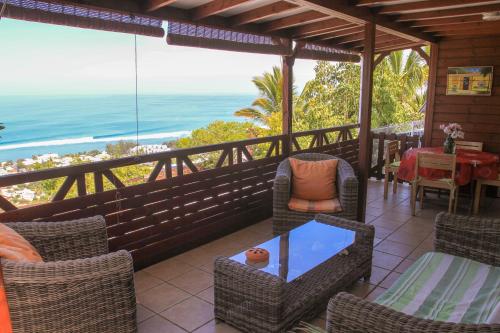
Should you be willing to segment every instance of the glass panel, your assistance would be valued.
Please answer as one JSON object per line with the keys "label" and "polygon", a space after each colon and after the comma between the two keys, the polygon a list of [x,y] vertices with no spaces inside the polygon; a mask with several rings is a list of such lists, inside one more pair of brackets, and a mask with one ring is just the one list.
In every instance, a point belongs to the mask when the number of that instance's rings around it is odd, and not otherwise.
{"label": "glass panel", "polygon": [[230,258],[235,261],[258,268],[263,271],[284,278],[288,283],[334,256],[354,243],[355,239],[355,232],[350,230],[324,224],[313,220],[301,226],[257,246],[256,247],[267,249],[270,253],[270,257],[268,262],[257,263],[247,262],[244,251]]}

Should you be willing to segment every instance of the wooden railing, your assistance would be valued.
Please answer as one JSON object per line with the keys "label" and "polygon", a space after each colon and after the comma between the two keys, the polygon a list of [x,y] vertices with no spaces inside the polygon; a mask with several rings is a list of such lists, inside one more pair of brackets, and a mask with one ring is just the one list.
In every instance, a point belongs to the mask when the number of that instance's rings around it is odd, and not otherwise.
{"label": "wooden railing", "polygon": [[[26,207],[19,207],[0,195],[0,222],[17,221],[59,221],[101,215],[106,219],[110,250],[125,249],[132,253],[136,268],[143,267],[222,235],[272,216],[272,187],[277,166],[286,156],[288,139],[285,135],[274,136],[171,151],[58,168],[0,176],[0,188],[21,184],[51,180],[58,178],[64,179],[53,197],[47,202]],[[346,159],[356,166],[357,160],[358,142],[352,132],[359,126],[353,125],[292,134],[292,154],[312,151],[330,153]],[[150,173],[138,184],[127,185],[127,179],[119,179],[116,170],[123,167],[146,164]],[[75,193],[69,196],[71,188]]]}
{"label": "wooden railing", "polygon": [[372,167],[370,176],[375,177],[380,180],[384,177],[383,170],[385,159],[384,153],[385,149],[385,142],[392,140],[396,140],[400,141],[400,154],[402,157],[403,153],[411,148],[416,148],[420,147],[423,143],[423,136],[407,134],[407,133],[400,134],[372,133],[372,139],[373,144],[372,151]]}

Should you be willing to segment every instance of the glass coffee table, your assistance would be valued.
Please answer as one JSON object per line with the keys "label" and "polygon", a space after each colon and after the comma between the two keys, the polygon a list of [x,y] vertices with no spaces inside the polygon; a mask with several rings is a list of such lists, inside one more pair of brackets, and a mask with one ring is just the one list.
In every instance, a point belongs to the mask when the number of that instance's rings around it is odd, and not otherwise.
{"label": "glass coffee table", "polygon": [[325,215],[318,215],[315,219],[255,247],[266,248],[270,252],[269,261],[258,263],[247,261],[245,252],[229,257],[216,258],[214,271],[215,287],[215,317],[246,332],[284,332],[301,320],[312,318],[324,310],[329,298],[361,278],[370,276],[374,233],[373,227],[357,222]]}

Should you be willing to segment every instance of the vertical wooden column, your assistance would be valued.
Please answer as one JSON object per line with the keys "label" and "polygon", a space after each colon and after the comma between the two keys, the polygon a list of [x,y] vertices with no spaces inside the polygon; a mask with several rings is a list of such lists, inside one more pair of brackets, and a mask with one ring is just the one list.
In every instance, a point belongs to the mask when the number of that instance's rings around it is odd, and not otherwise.
{"label": "vertical wooden column", "polygon": [[424,146],[431,146],[432,139],[433,121],[434,112],[435,96],[436,82],[438,66],[438,44],[432,43],[430,49],[429,74],[428,78],[427,93],[427,97],[425,114],[424,131]]}
{"label": "vertical wooden column", "polygon": [[292,129],[293,107],[293,68],[295,57],[293,56],[283,56],[282,59],[282,128],[282,134],[287,136],[285,143],[283,147],[283,151],[285,155],[289,155],[292,150],[292,144],[291,139]]}
{"label": "vertical wooden column", "polygon": [[359,106],[359,120],[360,124],[359,141],[359,181],[358,220],[364,222],[365,218],[367,197],[367,185],[371,164],[371,145],[372,145],[370,132],[371,128],[372,91],[373,85],[374,56],[375,46],[375,34],[376,26],[372,23],[366,23],[364,29],[364,49],[362,53],[361,84]]}

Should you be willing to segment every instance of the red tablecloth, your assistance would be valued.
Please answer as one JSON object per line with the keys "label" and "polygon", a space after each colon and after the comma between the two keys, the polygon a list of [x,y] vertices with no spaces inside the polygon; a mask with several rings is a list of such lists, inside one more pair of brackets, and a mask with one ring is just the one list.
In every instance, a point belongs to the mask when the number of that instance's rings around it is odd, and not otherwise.
{"label": "red tablecloth", "polygon": [[[460,186],[468,184],[474,179],[497,179],[498,175],[498,166],[500,162],[500,157],[496,154],[471,150],[457,149],[456,153],[457,157],[456,182]],[[398,178],[406,181],[410,181],[414,180],[416,159],[417,153],[422,152],[430,152],[439,154],[443,154],[443,147],[431,147],[429,148],[421,148],[411,149],[405,152],[402,158],[398,173]],[[440,170],[427,169],[421,168],[419,174],[427,178],[438,179],[451,176],[450,174]]]}

